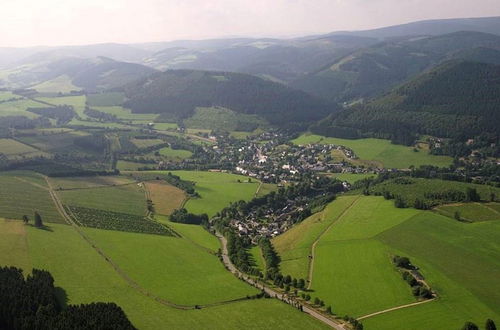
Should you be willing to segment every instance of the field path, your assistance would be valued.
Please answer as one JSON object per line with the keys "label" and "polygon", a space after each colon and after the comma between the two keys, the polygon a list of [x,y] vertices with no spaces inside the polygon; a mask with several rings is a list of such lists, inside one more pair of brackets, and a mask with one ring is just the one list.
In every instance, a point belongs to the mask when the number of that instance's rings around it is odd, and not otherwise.
{"label": "field path", "polygon": [[296,308],[300,308],[306,313],[336,330],[345,330],[343,324],[339,323],[310,307],[296,300],[292,297],[274,290],[240,272],[231,261],[228,255],[227,244],[227,239],[219,233],[215,233],[222,245],[222,260],[227,269],[236,276],[251,285],[261,290],[263,290],[272,297],[274,297]]}
{"label": "field path", "polygon": [[[495,213],[500,215],[500,212],[493,208],[485,204],[479,204],[482,206],[490,210]],[[475,203],[478,204],[480,203]]]}
{"label": "field path", "polygon": [[14,178],[19,181],[26,183],[41,189],[49,191],[49,188],[46,187],[30,181],[28,180],[23,179],[19,177],[15,176]]}
{"label": "field path", "polygon": [[411,307],[416,306],[430,302],[434,301],[437,298],[432,298],[434,299],[430,299],[418,302],[408,304],[395,307],[384,310],[366,315],[357,318],[357,320],[361,320],[375,316],[393,311],[397,310]]}
{"label": "field path", "polygon": [[333,220],[331,224],[321,232],[313,243],[311,247],[311,249],[309,261],[308,279],[308,283],[307,290],[311,289],[313,276],[314,266],[315,254],[315,250],[316,246],[322,237],[329,231],[331,227],[349,211],[360,198],[360,196],[357,197],[357,198],[353,200],[345,210],[334,220]]}
{"label": "field path", "polygon": [[204,305],[180,305],[155,295],[142,287],[132,279],[93,242],[81,229],[75,221],[66,211],[58,196],[52,188],[51,184],[47,176],[45,179],[49,188],[49,192],[57,209],[66,222],[73,227],[76,231],[98,254],[102,256],[105,260],[126,283],[143,295],[150,298],[163,305],[173,308],[183,310],[189,310],[198,309],[217,306],[246,300],[249,298],[244,297],[231,300],[216,302]]}

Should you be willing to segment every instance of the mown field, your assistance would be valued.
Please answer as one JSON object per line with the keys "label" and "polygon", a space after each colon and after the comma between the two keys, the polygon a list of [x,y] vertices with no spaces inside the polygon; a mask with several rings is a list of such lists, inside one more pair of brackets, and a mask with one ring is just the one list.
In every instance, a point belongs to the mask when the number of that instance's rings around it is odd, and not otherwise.
{"label": "mown field", "polygon": [[183,204],[187,197],[184,191],[171,185],[165,183],[159,182],[145,182],[145,188],[147,189],[149,198],[152,200],[154,206],[155,212],[161,215],[170,215],[175,209],[179,209]]}
{"label": "mown field", "polygon": [[183,160],[188,158],[192,156],[192,152],[187,150],[179,149],[173,149],[169,147],[166,147],[159,150],[159,154],[162,156],[169,158],[167,159],[178,160]]}
{"label": "mown field", "polygon": [[311,134],[304,134],[291,142],[299,145],[320,143],[318,144],[329,144],[342,145],[352,149],[361,160],[375,162],[371,165],[381,165],[387,168],[408,168],[412,165],[417,167],[421,165],[433,165],[443,167],[449,166],[452,162],[452,158],[447,156],[437,156],[428,154],[426,150],[421,150],[418,152],[413,151],[413,147],[408,147],[400,145],[391,144],[389,140],[375,139],[371,138],[367,139],[350,140],[346,139],[332,138]]}
{"label": "mown field", "polygon": [[[201,323],[205,329],[229,328],[234,329],[327,329],[327,327],[295,309],[276,300],[251,300],[199,310],[184,311],[165,306],[139,293],[126,284],[109,265],[69,226],[52,224],[49,231],[34,228],[0,220],[0,249],[0,265],[13,265],[29,269],[33,267],[49,270],[56,279],[55,285],[64,290],[68,304],[90,303],[96,301],[114,302],[121,306],[136,327],[140,329],[159,329],[157,328],[186,329],[200,328]],[[4,242],[17,242],[14,256],[2,252],[9,251],[6,247],[12,247]],[[177,285],[176,281],[165,283],[164,287]],[[219,283],[211,282],[210,286],[215,289]],[[204,282],[204,278],[198,277],[199,282]],[[192,278],[197,274],[190,274]]]}
{"label": "mown field", "polygon": [[64,223],[64,221],[58,212],[51,198],[48,190],[43,179],[35,174],[23,172],[4,172],[0,174],[0,217],[15,219],[22,219],[22,215],[28,215],[32,222],[34,213],[37,210],[45,222],[55,222]]}
{"label": "mown field", "polygon": [[35,108],[43,106],[42,104],[28,99],[19,99],[21,100],[16,100],[8,102],[4,102],[0,103],[0,117],[9,116],[23,116],[31,119],[40,117],[36,114],[25,110],[31,107],[31,108]]}
{"label": "mown field", "polygon": [[36,90],[40,93],[68,93],[72,91],[78,91],[82,89],[73,84],[70,77],[66,75],[61,75],[51,80],[45,81],[37,85],[30,87]]}
{"label": "mown field", "polygon": [[[88,119],[87,115],[84,114],[85,106],[85,102],[86,100],[84,95],[80,95],[76,96],[72,96],[54,97],[40,97],[36,99],[53,105],[67,105],[72,106],[75,111],[81,119]],[[41,105],[37,102],[38,106]]]}
{"label": "mown field", "polygon": [[105,92],[107,93],[92,94],[88,94],[86,97],[87,102],[90,107],[102,106],[107,107],[114,106],[118,106],[122,104],[125,97],[123,93],[119,92]]}
{"label": "mown field", "polygon": [[[196,182],[195,189],[200,195],[200,198],[193,198],[188,200],[185,206],[188,211],[197,214],[207,213],[210,216],[212,216],[223,208],[234,202],[241,200],[249,200],[253,198],[259,184],[255,179],[252,183],[243,182],[249,179],[243,176],[226,173],[214,172],[188,171],[172,171],[172,174],[178,175],[181,179]],[[242,180],[241,184],[236,180]]]}
{"label": "mown field", "polygon": [[144,190],[136,184],[131,185],[104,187],[99,187],[75,190],[63,190],[57,192],[64,205],[83,207],[137,215],[144,215],[146,211],[146,199]]}
{"label": "mown field", "polygon": [[131,184],[135,182],[135,181],[123,176],[93,176],[91,177],[53,177],[49,179],[54,189],[66,190],[88,188],[104,187],[108,186],[123,185]]}

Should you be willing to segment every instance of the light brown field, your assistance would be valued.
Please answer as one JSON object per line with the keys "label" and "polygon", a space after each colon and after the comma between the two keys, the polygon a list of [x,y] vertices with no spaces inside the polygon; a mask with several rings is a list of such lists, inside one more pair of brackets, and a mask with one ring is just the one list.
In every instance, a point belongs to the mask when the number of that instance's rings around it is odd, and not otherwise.
{"label": "light brown field", "polygon": [[184,203],[186,199],[186,195],[184,191],[178,188],[168,184],[161,182],[146,182],[145,185],[147,190],[149,194],[149,197],[153,202],[156,213],[163,215],[169,215],[176,209],[180,208]]}
{"label": "light brown field", "polygon": [[26,234],[26,227],[22,221],[18,220],[10,220],[0,219],[0,251],[2,251],[0,258],[0,266],[17,266],[29,271],[31,270],[31,263],[28,256],[28,248]]}
{"label": "light brown field", "polygon": [[50,178],[51,183],[54,189],[77,189],[92,188],[108,186],[129,184],[135,182],[128,178],[121,176],[96,176],[94,177],[76,177],[54,178]]}

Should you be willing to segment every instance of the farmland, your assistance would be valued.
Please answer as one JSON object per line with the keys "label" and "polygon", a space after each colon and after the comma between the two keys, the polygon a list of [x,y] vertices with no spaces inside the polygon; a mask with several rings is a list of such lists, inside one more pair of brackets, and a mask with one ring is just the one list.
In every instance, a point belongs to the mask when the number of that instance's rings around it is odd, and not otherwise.
{"label": "farmland", "polygon": [[81,149],[74,144],[74,139],[79,136],[84,136],[89,134],[81,131],[67,130],[63,130],[51,132],[47,132],[42,130],[36,130],[33,135],[27,135],[16,138],[21,142],[26,143],[43,151],[48,152],[59,152],[80,150]]}
{"label": "farmland", "polygon": [[65,190],[57,192],[65,205],[77,206],[115,212],[136,215],[144,215],[146,211],[146,200],[144,190],[136,185],[135,185],[127,185],[123,186],[100,187],[75,190]]}
{"label": "farmland", "polygon": [[63,220],[57,211],[55,206],[49,194],[48,188],[40,184],[40,180],[29,176],[25,177],[22,173],[10,172],[0,174],[0,216],[5,218],[18,219],[22,219],[22,215],[28,215],[31,219],[35,211],[39,212],[45,222],[63,222]]}
{"label": "farmland", "polygon": [[247,181],[247,177],[227,173],[190,171],[172,171],[172,174],[178,175],[181,179],[194,182],[196,183],[195,190],[200,194],[201,198],[193,198],[188,200],[185,206],[188,211],[192,213],[199,214],[206,213],[210,216],[212,216],[230,203],[241,200],[248,200],[253,197],[258,187],[258,182],[246,183],[239,183],[238,179],[242,181]]}
{"label": "farmland", "polygon": [[187,150],[177,149],[173,149],[169,147],[166,147],[159,150],[159,154],[169,159],[176,160],[181,160],[186,159],[192,156],[192,152]]}
{"label": "farmland", "polygon": [[498,208],[500,204],[498,203],[461,203],[459,204],[453,204],[440,206],[434,209],[439,213],[453,218],[457,212],[461,219],[472,222],[479,221],[483,221],[500,220],[500,213],[494,208]]}
{"label": "farmland", "polygon": [[345,173],[329,173],[328,176],[336,178],[342,181],[346,181],[352,184],[360,180],[372,177],[376,177],[374,176],[376,175],[367,173],[367,174],[346,173]]}
{"label": "farmland", "polygon": [[141,148],[146,148],[158,145],[164,143],[164,141],[160,139],[131,139],[131,141],[136,147]]}
{"label": "farmland", "polygon": [[266,125],[266,122],[262,119],[255,115],[250,115],[238,113],[231,110],[219,107],[212,107],[210,108],[200,107],[196,109],[194,116],[184,120],[184,124],[189,128],[210,130],[225,129],[223,130],[233,131],[246,126],[251,127],[250,131],[252,131],[258,126]]}
{"label": "farmland", "polygon": [[22,143],[18,141],[12,139],[8,139],[0,138],[0,153],[1,153],[12,159],[21,158],[28,158],[40,156],[47,156],[47,154],[36,149],[28,145]]}
{"label": "farmland", "polygon": [[31,107],[34,108],[42,106],[40,103],[27,99],[20,99],[12,101],[0,103],[0,117],[11,116],[23,116],[29,118],[35,118],[39,117],[38,115],[33,113],[25,110]]}
{"label": "farmland", "polygon": [[[40,97],[36,99],[49,104],[56,105],[65,105],[72,106],[73,108],[80,118],[85,119],[88,117],[84,114],[85,106],[85,96],[73,96],[51,97]],[[41,105],[37,103],[39,107]]]}
{"label": "farmland", "polygon": [[[28,226],[25,233],[19,232],[19,223],[15,222],[2,223],[0,219],[0,246],[8,240],[18,242],[18,248],[15,249],[16,257],[4,253],[0,254],[0,264],[20,266],[27,270],[33,267],[50,270],[56,280],[55,285],[64,289],[69,304],[89,303],[95,301],[113,301],[120,305],[137,328],[144,329],[157,329],[158,324],[171,328],[195,328],[201,324],[205,324],[207,329],[219,329],[223,326],[235,329],[288,329],[292,328],[327,329],[323,325],[287,305],[275,300],[253,300],[199,310],[185,311],[162,305],[136,291],[126,284],[100,256],[68,226],[52,224],[49,231],[42,231]],[[280,315],[279,320],[274,317]]]}
{"label": "farmland", "polygon": [[162,215],[169,215],[176,209],[180,208],[183,204],[187,198],[185,192],[180,189],[168,184],[160,182],[146,182],[145,187],[148,192],[149,197],[152,201],[154,206],[155,212]]}
{"label": "farmland", "polygon": [[291,142],[299,145],[320,143],[321,144],[329,144],[342,145],[352,149],[361,160],[370,161],[388,168],[407,168],[413,165],[417,167],[421,165],[433,165],[443,167],[450,165],[452,160],[449,156],[436,156],[428,154],[426,150],[421,150],[417,152],[413,151],[413,147],[408,147],[399,145],[391,144],[389,140],[373,139],[373,138],[353,140],[324,137],[318,135],[308,134],[304,134]]}
{"label": "farmland", "polygon": [[73,84],[70,77],[66,75],[62,75],[53,79],[45,81],[37,85],[30,87],[36,90],[40,93],[68,93],[72,91],[77,91],[82,89]]}
{"label": "farmland", "polygon": [[124,99],[124,94],[120,92],[105,92],[107,93],[93,94],[88,94],[86,98],[87,102],[90,107],[96,107],[98,106],[103,107],[118,106],[122,104]]}
{"label": "farmland", "polygon": [[144,121],[148,122],[153,121],[159,116],[156,114],[136,114],[131,112],[131,110],[124,108],[120,106],[95,106],[91,108],[108,114],[115,115],[118,119],[126,121]]}
{"label": "farmland", "polygon": [[104,186],[124,185],[136,182],[124,176],[94,176],[92,177],[71,177],[51,178],[49,179],[54,189],[61,190],[66,190],[87,188],[106,187]]}

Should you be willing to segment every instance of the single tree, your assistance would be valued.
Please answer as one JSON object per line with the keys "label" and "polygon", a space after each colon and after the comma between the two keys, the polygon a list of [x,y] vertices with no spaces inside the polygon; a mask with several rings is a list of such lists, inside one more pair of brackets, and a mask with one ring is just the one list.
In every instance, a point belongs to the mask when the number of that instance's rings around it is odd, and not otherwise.
{"label": "single tree", "polygon": [[28,224],[29,222],[29,217],[27,215],[23,215],[22,219],[25,224]]}
{"label": "single tree", "polygon": [[459,211],[455,211],[454,216],[455,220],[460,221],[461,221],[461,216]]}
{"label": "single tree", "polygon": [[463,327],[462,330],[479,330],[478,326],[475,324],[471,322],[466,322]]}
{"label": "single tree", "polygon": [[297,282],[297,287],[300,289],[304,289],[305,287],[305,280],[303,279],[299,279],[298,284]]}
{"label": "single tree", "polygon": [[38,212],[36,210],[34,213],[34,224],[36,228],[41,228],[43,227],[43,223],[42,218]]}
{"label": "single tree", "polygon": [[488,330],[495,330],[497,329],[495,324],[493,320],[489,319],[486,322],[485,329]]}
{"label": "single tree", "polygon": [[320,299],[316,297],[314,300],[314,304],[317,305],[321,304],[320,303]]}
{"label": "single tree", "polygon": [[331,315],[333,314],[331,306],[329,306],[326,308],[326,312]]}
{"label": "single tree", "polygon": [[305,300],[308,301],[312,298],[310,296],[308,293],[305,297]]}

